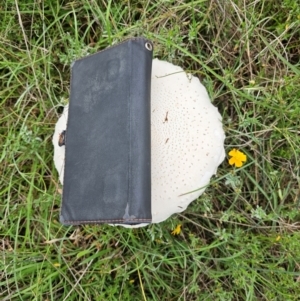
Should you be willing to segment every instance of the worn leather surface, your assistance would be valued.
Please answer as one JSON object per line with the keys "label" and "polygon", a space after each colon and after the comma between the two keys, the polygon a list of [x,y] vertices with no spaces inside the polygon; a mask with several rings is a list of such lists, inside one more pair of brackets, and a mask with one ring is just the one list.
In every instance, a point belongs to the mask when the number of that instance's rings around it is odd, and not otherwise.
{"label": "worn leather surface", "polygon": [[150,41],[143,38],[134,38],[74,62],[72,66],[71,77],[71,89],[68,124],[66,134],[66,147],[63,197],[61,213],[61,223],[66,224],[107,223],[120,223],[131,224],[151,222],[151,206],[150,107],[152,52],[145,47],[145,43]]}

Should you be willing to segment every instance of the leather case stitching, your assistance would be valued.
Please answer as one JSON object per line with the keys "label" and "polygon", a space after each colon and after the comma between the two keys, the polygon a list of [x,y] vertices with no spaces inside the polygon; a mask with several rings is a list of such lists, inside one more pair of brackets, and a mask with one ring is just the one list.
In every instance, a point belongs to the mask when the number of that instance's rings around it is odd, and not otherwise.
{"label": "leather case stitching", "polygon": [[[79,223],[98,223],[105,222],[109,223],[113,222],[124,223],[124,220],[122,219],[113,219],[109,220],[94,220],[86,221],[84,220],[64,221],[64,223],[68,223],[72,224]],[[129,219],[125,221],[132,222],[136,221],[141,222],[150,222],[153,220],[149,219]]]}

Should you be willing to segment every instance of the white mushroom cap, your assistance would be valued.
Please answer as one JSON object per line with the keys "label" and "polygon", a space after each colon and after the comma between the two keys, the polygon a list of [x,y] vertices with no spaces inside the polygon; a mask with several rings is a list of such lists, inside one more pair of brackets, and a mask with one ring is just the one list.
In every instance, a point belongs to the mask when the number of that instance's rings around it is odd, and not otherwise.
{"label": "white mushroom cap", "polygon": [[[211,103],[206,90],[197,78],[186,74],[183,69],[167,62],[154,59],[152,67],[151,98],[151,128],[152,142],[151,146],[152,158],[152,214],[153,222],[158,223],[168,218],[171,214],[185,210],[188,205],[202,194],[212,175],[216,173],[217,167],[225,159],[224,142],[225,136],[222,128],[221,117],[216,108]],[[198,191],[189,194],[185,194],[194,190]]]}
{"label": "white mushroom cap", "polygon": [[[206,90],[197,78],[186,74],[182,68],[167,62],[154,59],[152,67],[151,98],[151,158],[152,180],[152,223],[158,223],[163,221],[173,214],[185,210],[188,205],[202,194],[209,183],[211,176],[215,174],[218,166],[225,159],[224,142],[225,136],[222,127],[221,116],[218,112],[217,108],[212,105]],[[64,157],[65,147],[58,147],[59,134],[66,129],[68,110],[68,106],[66,106],[63,114],[57,122],[53,138],[55,166],[59,173],[59,181],[63,184]],[[127,227],[140,227],[148,224],[138,225],[121,225]]]}
{"label": "white mushroom cap", "polygon": [[59,174],[59,180],[63,185],[64,171],[65,151],[65,146],[59,146],[58,143],[60,135],[67,128],[68,112],[69,107],[67,104],[64,108],[63,114],[61,116],[58,120],[55,126],[55,131],[52,140],[52,142],[54,146],[54,161],[55,167]]}

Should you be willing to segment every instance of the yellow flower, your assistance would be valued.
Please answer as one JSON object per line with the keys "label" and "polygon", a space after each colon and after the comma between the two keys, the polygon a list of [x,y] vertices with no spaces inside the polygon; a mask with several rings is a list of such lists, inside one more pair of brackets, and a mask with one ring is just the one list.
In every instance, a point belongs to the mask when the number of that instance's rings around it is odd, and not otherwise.
{"label": "yellow flower", "polygon": [[231,165],[235,165],[237,167],[241,167],[247,159],[246,155],[238,150],[236,149],[234,149],[229,152],[229,156],[231,156],[231,158],[229,160],[229,164]]}
{"label": "yellow flower", "polygon": [[180,224],[178,224],[175,229],[170,233],[173,235],[179,235],[180,234],[182,225]]}

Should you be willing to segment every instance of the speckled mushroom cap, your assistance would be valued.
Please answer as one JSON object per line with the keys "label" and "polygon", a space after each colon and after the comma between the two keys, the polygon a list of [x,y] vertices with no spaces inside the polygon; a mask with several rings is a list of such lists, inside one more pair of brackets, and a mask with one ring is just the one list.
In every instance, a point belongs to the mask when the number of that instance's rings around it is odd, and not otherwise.
{"label": "speckled mushroom cap", "polygon": [[[164,221],[172,214],[183,211],[190,203],[201,195],[209,183],[210,179],[216,172],[218,165],[225,159],[224,142],[225,136],[222,127],[221,117],[216,107],[212,105],[206,90],[197,78],[186,74],[182,68],[167,62],[154,59],[152,67],[151,98],[151,155],[152,183],[152,219],[154,224]],[[53,137],[55,166],[59,173],[60,182],[63,183],[63,172],[65,147],[59,147],[57,142],[62,131],[66,129],[68,110],[67,105],[55,128],[55,132]],[[128,227],[143,226],[147,224],[134,225],[121,225]]]}
{"label": "speckled mushroom cap", "polygon": [[[224,143],[225,136],[222,127],[221,117],[216,107],[212,105],[206,90],[197,78],[186,74],[183,69],[167,62],[154,59],[153,62],[151,98],[151,128],[152,142],[151,146],[152,156],[152,212],[153,222],[160,222],[168,218],[171,214],[185,210],[188,205],[202,194],[212,175],[216,173],[218,166],[225,158]],[[196,192],[186,194],[192,191]]]}

